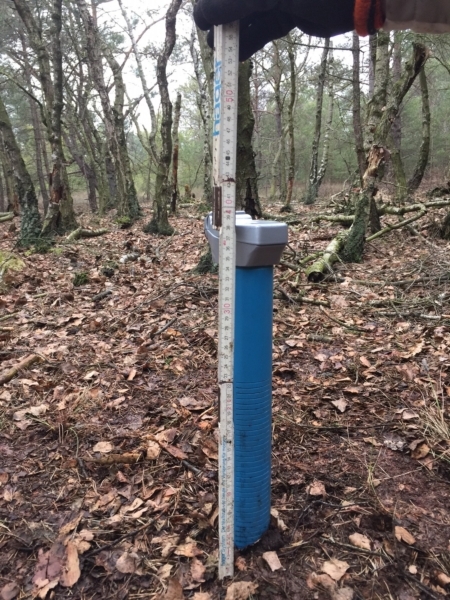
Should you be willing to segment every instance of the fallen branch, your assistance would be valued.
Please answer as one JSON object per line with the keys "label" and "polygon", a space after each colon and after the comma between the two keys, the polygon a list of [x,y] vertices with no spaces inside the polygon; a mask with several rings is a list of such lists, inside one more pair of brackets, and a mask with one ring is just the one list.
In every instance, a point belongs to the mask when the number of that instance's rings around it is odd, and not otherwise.
{"label": "fallen branch", "polygon": [[9,221],[14,219],[14,213],[0,213],[0,223]]}
{"label": "fallen branch", "polygon": [[306,298],[300,294],[294,297],[290,296],[284,289],[277,285],[274,289],[279,291],[282,296],[290,302],[297,304],[303,304],[301,303],[308,304],[318,306],[323,306],[329,308],[330,306],[329,302],[325,301],[316,300],[308,298]]}
{"label": "fallen branch", "polygon": [[41,361],[42,357],[39,355],[33,354],[24,359],[14,367],[10,369],[0,376],[0,385],[7,383],[13,379],[20,371],[28,368],[35,363]]}
{"label": "fallen branch", "polygon": [[372,235],[368,237],[366,241],[369,242],[374,240],[389,232],[394,230],[399,229],[423,217],[427,212],[423,206],[423,210],[420,213],[398,223],[392,225],[388,225],[383,229]]}
{"label": "fallen branch", "polygon": [[331,315],[321,306],[320,309],[330,320],[334,322],[340,326],[345,328],[351,331],[354,331],[360,333],[366,333],[366,331],[360,328],[349,325],[348,325],[344,322],[336,318]]}
{"label": "fallen branch", "polygon": [[70,233],[66,238],[66,242],[71,242],[76,241],[83,238],[91,238],[100,236],[110,232],[106,229],[90,230],[79,227],[79,228]]}
{"label": "fallen branch", "polygon": [[14,313],[10,313],[1,317],[0,318],[0,322],[8,320],[13,317],[20,313],[16,312]]}
{"label": "fallen branch", "polygon": [[331,267],[338,259],[339,252],[344,246],[349,231],[343,231],[338,234],[330,243],[325,250],[322,257],[315,262],[305,271],[309,282],[319,282],[323,280],[326,274],[332,271]]}

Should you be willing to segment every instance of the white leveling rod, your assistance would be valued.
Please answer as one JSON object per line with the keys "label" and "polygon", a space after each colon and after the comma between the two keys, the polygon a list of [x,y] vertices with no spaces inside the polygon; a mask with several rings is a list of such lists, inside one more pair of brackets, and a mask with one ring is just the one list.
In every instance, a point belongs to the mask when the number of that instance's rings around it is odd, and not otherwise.
{"label": "white leveling rod", "polygon": [[236,229],[236,165],[238,93],[239,45],[239,22],[215,27],[215,45],[214,56],[215,72],[213,130],[214,226],[220,229],[219,242],[219,307],[218,330],[219,334],[218,375],[220,394],[219,488],[219,578],[232,577],[234,569],[234,437],[233,414],[233,367],[235,303]]}

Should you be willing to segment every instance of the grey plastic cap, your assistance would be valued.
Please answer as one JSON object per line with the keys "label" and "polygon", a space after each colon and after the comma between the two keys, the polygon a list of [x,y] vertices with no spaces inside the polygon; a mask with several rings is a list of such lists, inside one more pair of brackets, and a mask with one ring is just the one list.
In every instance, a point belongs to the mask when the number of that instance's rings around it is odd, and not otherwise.
{"label": "grey plastic cap", "polygon": [[[287,224],[275,221],[252,220],[244,211],[236,211],[236,267],[253,267],[274,265],[279,263],[284,249],[288,241],[288,229]],[[212,213],[209,213],[205,219],[204,227],[206,236],[209,241],[214,262],[219,263],[219,231],[213,228],[212,221]]]}

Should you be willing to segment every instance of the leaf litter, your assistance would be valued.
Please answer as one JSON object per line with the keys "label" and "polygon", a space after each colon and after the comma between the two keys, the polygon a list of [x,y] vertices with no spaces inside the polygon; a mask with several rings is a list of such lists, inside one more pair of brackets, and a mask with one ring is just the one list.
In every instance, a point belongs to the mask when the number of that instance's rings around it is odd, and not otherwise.
{"label": "leaf litter", "polygon": [[[405,576],[413,590],[440,598],[450,590],[449,430],[450,364],[450,291],[446,280],[404,288],[394,282],[425,272],[438,275],[446,269],[446,243],[431,248],[426,242],[398,234],[367,249],[364,265],[338,265],[336,279],[320,286],[311,285],[284,266],[276,268],[277,283],[314,301],[328,301],[332,307],[323,313],[317,305],[274,301],[272,517],[270,531],[256,546],[236,555],[236,582],[223,584],[217,581],[217,444],[216,331],[217,275],[198,276],[186,269],[185,255],[195,263],[205,248],[201,222],[182,210],[175,223],[179,234],[168,239],[142,235],[140,224],[71,246],[61,246],[61,254],[24,256],[24,271],[12,274],[13,284],[0,300],[1,311],[12,314],[13,329],[0,339],[1,372],[7,372],[32,352],[43,358],[3,386],[0,395],[0,560],[4,567],[0,577],[0,599],[35,593],[39,597],[65,598],[69,587],[74,597],[105,598],[122,589],[120,598],[151,593],[167,600],[192,597],[196,600],[252,598],[271,599],[312,597],[325,591],[334,600],[402,594]],[[139,259],[121,263],[110,280],[101,275],[101,262],[118,259],[131,244]],[[306,225],[290,229],[291,246],[299,250],[314,241]],[[88,284],[74,289],[72,282],[73,260],[91,276]],[[7,232],[0,243],[6,249],[15,242]],[[96,303],[91,299],[104,289],[112,292]],[[338,326],[327,314],[349,327]],[[276,556],[282,568],[273,569]]]}

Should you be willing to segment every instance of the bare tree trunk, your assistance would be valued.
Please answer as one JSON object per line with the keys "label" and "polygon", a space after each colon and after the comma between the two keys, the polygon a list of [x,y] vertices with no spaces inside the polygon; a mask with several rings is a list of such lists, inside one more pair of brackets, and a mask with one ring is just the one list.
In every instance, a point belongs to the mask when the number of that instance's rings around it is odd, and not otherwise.
{"label": "bare tree trunk", "polygon": [[287,192],[285,205],[281,209],[282,212],[289,212],[292,210],[291,206],[293,193],[295,174],[295,141],[294,118],[294,111],[297,94],[295,53],[294,46],[290,35],[288,35],[287,40],[288,55],[290,70],[290,98],[288,108],[288,128],[289,150],[288,180],[287,185]]}
{"label": "bare tree trunk", "polygon": [[21,154],[20,149],[16,141],[11,123],[4,104],[0,97],[0,132],[4,142],[5,150],[9,157],[13,168],[14,175],[21,211],[21,228],[19,242],[21,246],[27,247],[36,242],[39,237],[41,229],[41,220],[38,208],[38,202],[33,183]]}
{"label": "bare tree trunk", "polygon": [[422,140],[419,152],[418,160],[412,176],[408,182],[407,186],[408,190],[408,195],[412,195],[416,192],[420,185],[424,176],[429,160],[431,141],[431,118],[429,94],[425,65],[421,71],[419,76],[422,100]]}
{"label": "bare tree trunk", "polygon": [[275,114],[275,121],[278,143],[278,148],[272,166],[272,186],[270,196],[272,200],[275,198],[279,189],[279,194],[278,199],[285,203],[287,193],[286,184],[285,161],[285,132],[282,121],[283,103],[281,88],[282,71],[281,64],[281,60],[278,40],[272,43],[273,49],[273,59]]}
{"label": "bare tree trunk", "polygon": [[353,101],[353,126],[355,141],[355,147],[361,185],[366,166],[366,155],[365,155],[363,138],[361,116],[361,97],[360,74],[360,50],[359,35],[355,32],[353,32],[353,43],[352,47],[353,67],[352,95]]}
{"label": "bare tree trunk", "polygon": [[20,213],[19,198],[15,179],[13,166],[10,157],[7,152],[5,147],[5,143],[2,135],[0,135],[0,162],[2,166],[3,174],[5,183],[6,201],[6,210],[9,212],[13,212],[17,217]]}
{"label": "bare tree trunk", "polygon": [[365,144],[368,148],[368,167],[365,174],[363,187],[356,205],[355,219],[349,231],[341,257],[345,262],[361,262],[364,249],[367,227],[371,211],[371,204],[376,193],[378,181],[382,178],[386,152],[384,147],[392,125],[399,110],[404,98],[422,69],[429,56],[429,51],[422,45],[417,43],[413,44],[413,55],[405,66],[401,79],[393,87],[391,97],[386,103],[389,65],[389,34],[378,32],[378,41],[376,75],[374,95],[369,104],[369,112],[366,127]]}
{"label": "bare tree trunk", "polygon": [[375,85],[375,70],[376,62],[377,44],[377,40],[378,34],[376,33],[369,36],[369,65],[368,63],[369,71],[369,100],[371,99],[374,93]]}
{"label": "bare tree trunk", "polygon": [[[36,158],[36,167],[39,184],[40,192],[43,204],[44,214],[47,212],[49,204],[49,196],[47,186],[48,181],[44,174],[42,158],[42,146],[43,144],[41,123],[36,103],[30,94],[29,98],[29,103],[34,137]],[[32,90],[31,67],[28,58],[27,45],[24,33],[21,28],[18,35],[20,35],[24,61],[24,71],[28,91],[31,95]]]}
{"label": "bare tree trunk", "polygon": [[13,0],[14,5],[27,31],[30,44],[37,56],[39,75],[44,101],[41,107],[43,120],[46,128],[51,147],[53,163],[51,177],[50,201],[49,208],[44,220],[42,233],[44,234],[59,230],[71,230],[77,226],[73,208],[73,202],[66,170],[61,135],[61,122],[64,103],[63,98],[63,78],[61,36],[62,16],[62,0],[53,0],[51,12],[52,25],[51,30],[51,55],[49,54],[46,41],[42,38],[42,28],[33,16],[29,3],[24,0]]}
{"label": "bare tree trunk", "polygon": [[[213,58],[213,53],[207,44],[205,33],[197,29],[197,37],[200,48],[200,59],[194,44],[195,30],[193,28],[190,43],[190,51],[197,82],[198,90],[197,104],[202,121],[203,127],[203,193],[202,200],[204,205],[212,207],[212,163],[211,130],[212,100],[213,88],[212,83],[214,75]],[[200,65],[201,58],[202,68]]]}
{"label": "bare tree trunk", "polygon": [[319,148],[322,126],[322,116],[324,91],[328,62],[328,57],[331,46],[330,39],[326,38],[324,44],[319,70],[316,98],[315,128],[312,149],[311,161],[308,185],[304,200],[305,205],[311,205],[316,201],[318,190]]}
{"label": "bare tree trunk", "polygon": [[252,142],[253,131],[255,122],[251,104],[250,83],[252,64],[250,60],[239,64],[238,93],[238,106],[236,180],[236,204],[240,204],[243,209],[254,218],[262,216],[261,206],[259,201],[258,184],[254,152]]}
{"label": "bare tree trunk", "polygon": [[[402,120],[400,111],[392,124],[389,139],[389,145],[391,152],[391,161],[393,168],[395,183],[395,191],[394,202],[397,204],[403,204],[407,196],[407,187],[406,176],[401,155],[402,131]],[[402,73],[402,49],[401,45],[402,39],[402,32],[394,32],[392,71],[392,82],[394,86],[400,80]]]}
{"label": "bare tree trunk", "polygon": [[172,134],[173,145],[172,166],[172,183],[171,210],[172,214],[175,214],[177,209],[177,205],[179,201],[180,193],[179,195],[178,176],[179,154],[179,127],[181,112],[182,95],[178,92],[174,110],[174,116]]}
{"label": "bare tree trunk", "polygon": [[[96,18],[90,14],[85,0],[76,0],[85,31],[88,65],[91,78],[99,95],[103,113],[107,142],[108,154],[105,158],[110,190],[110,198],[115,199],[117,193],[117,205],[119,218],[134,220],[138,218],[140,211],[127,148],[125,135],[123,110],[125,91],[121,68],[102,39],[96,23]],[[108,87],[105,81],[102,60],[103,53],[113,73],[115,93],[114,107],[111,104]]]}
{"label": "bare tree trunk", "polygon": [[[6,198],[5,193],[5,189],[3,184],[3,180],[2,169],[0,168],[0,212],[2,213],[6,211],[6,201],[5,203]],[[0,166],[1,168],[1,160],[0,162]]]}
{"label": "bare tree trunk", "polygon": [[148,233],[158,233],[162,235],[169,235],[173,234],[173,228],[169,223],[167,205],[170,198],[169,172],[172,155],[172,115],[173,109],[170,97],[167,78],[167,65],[173,51],[176,40],[176,21],[178,12],[181,6],[182,0],[172,0],[166,15],[166,30],[164,46],[157,59],[157,65],[156,69],[157,81],[161,99],[161,108],[162,114],[160,130],[161,136],[161,150],[158,156],[155,189],[155,197],[153,207],[153,218],[144,230]]}

